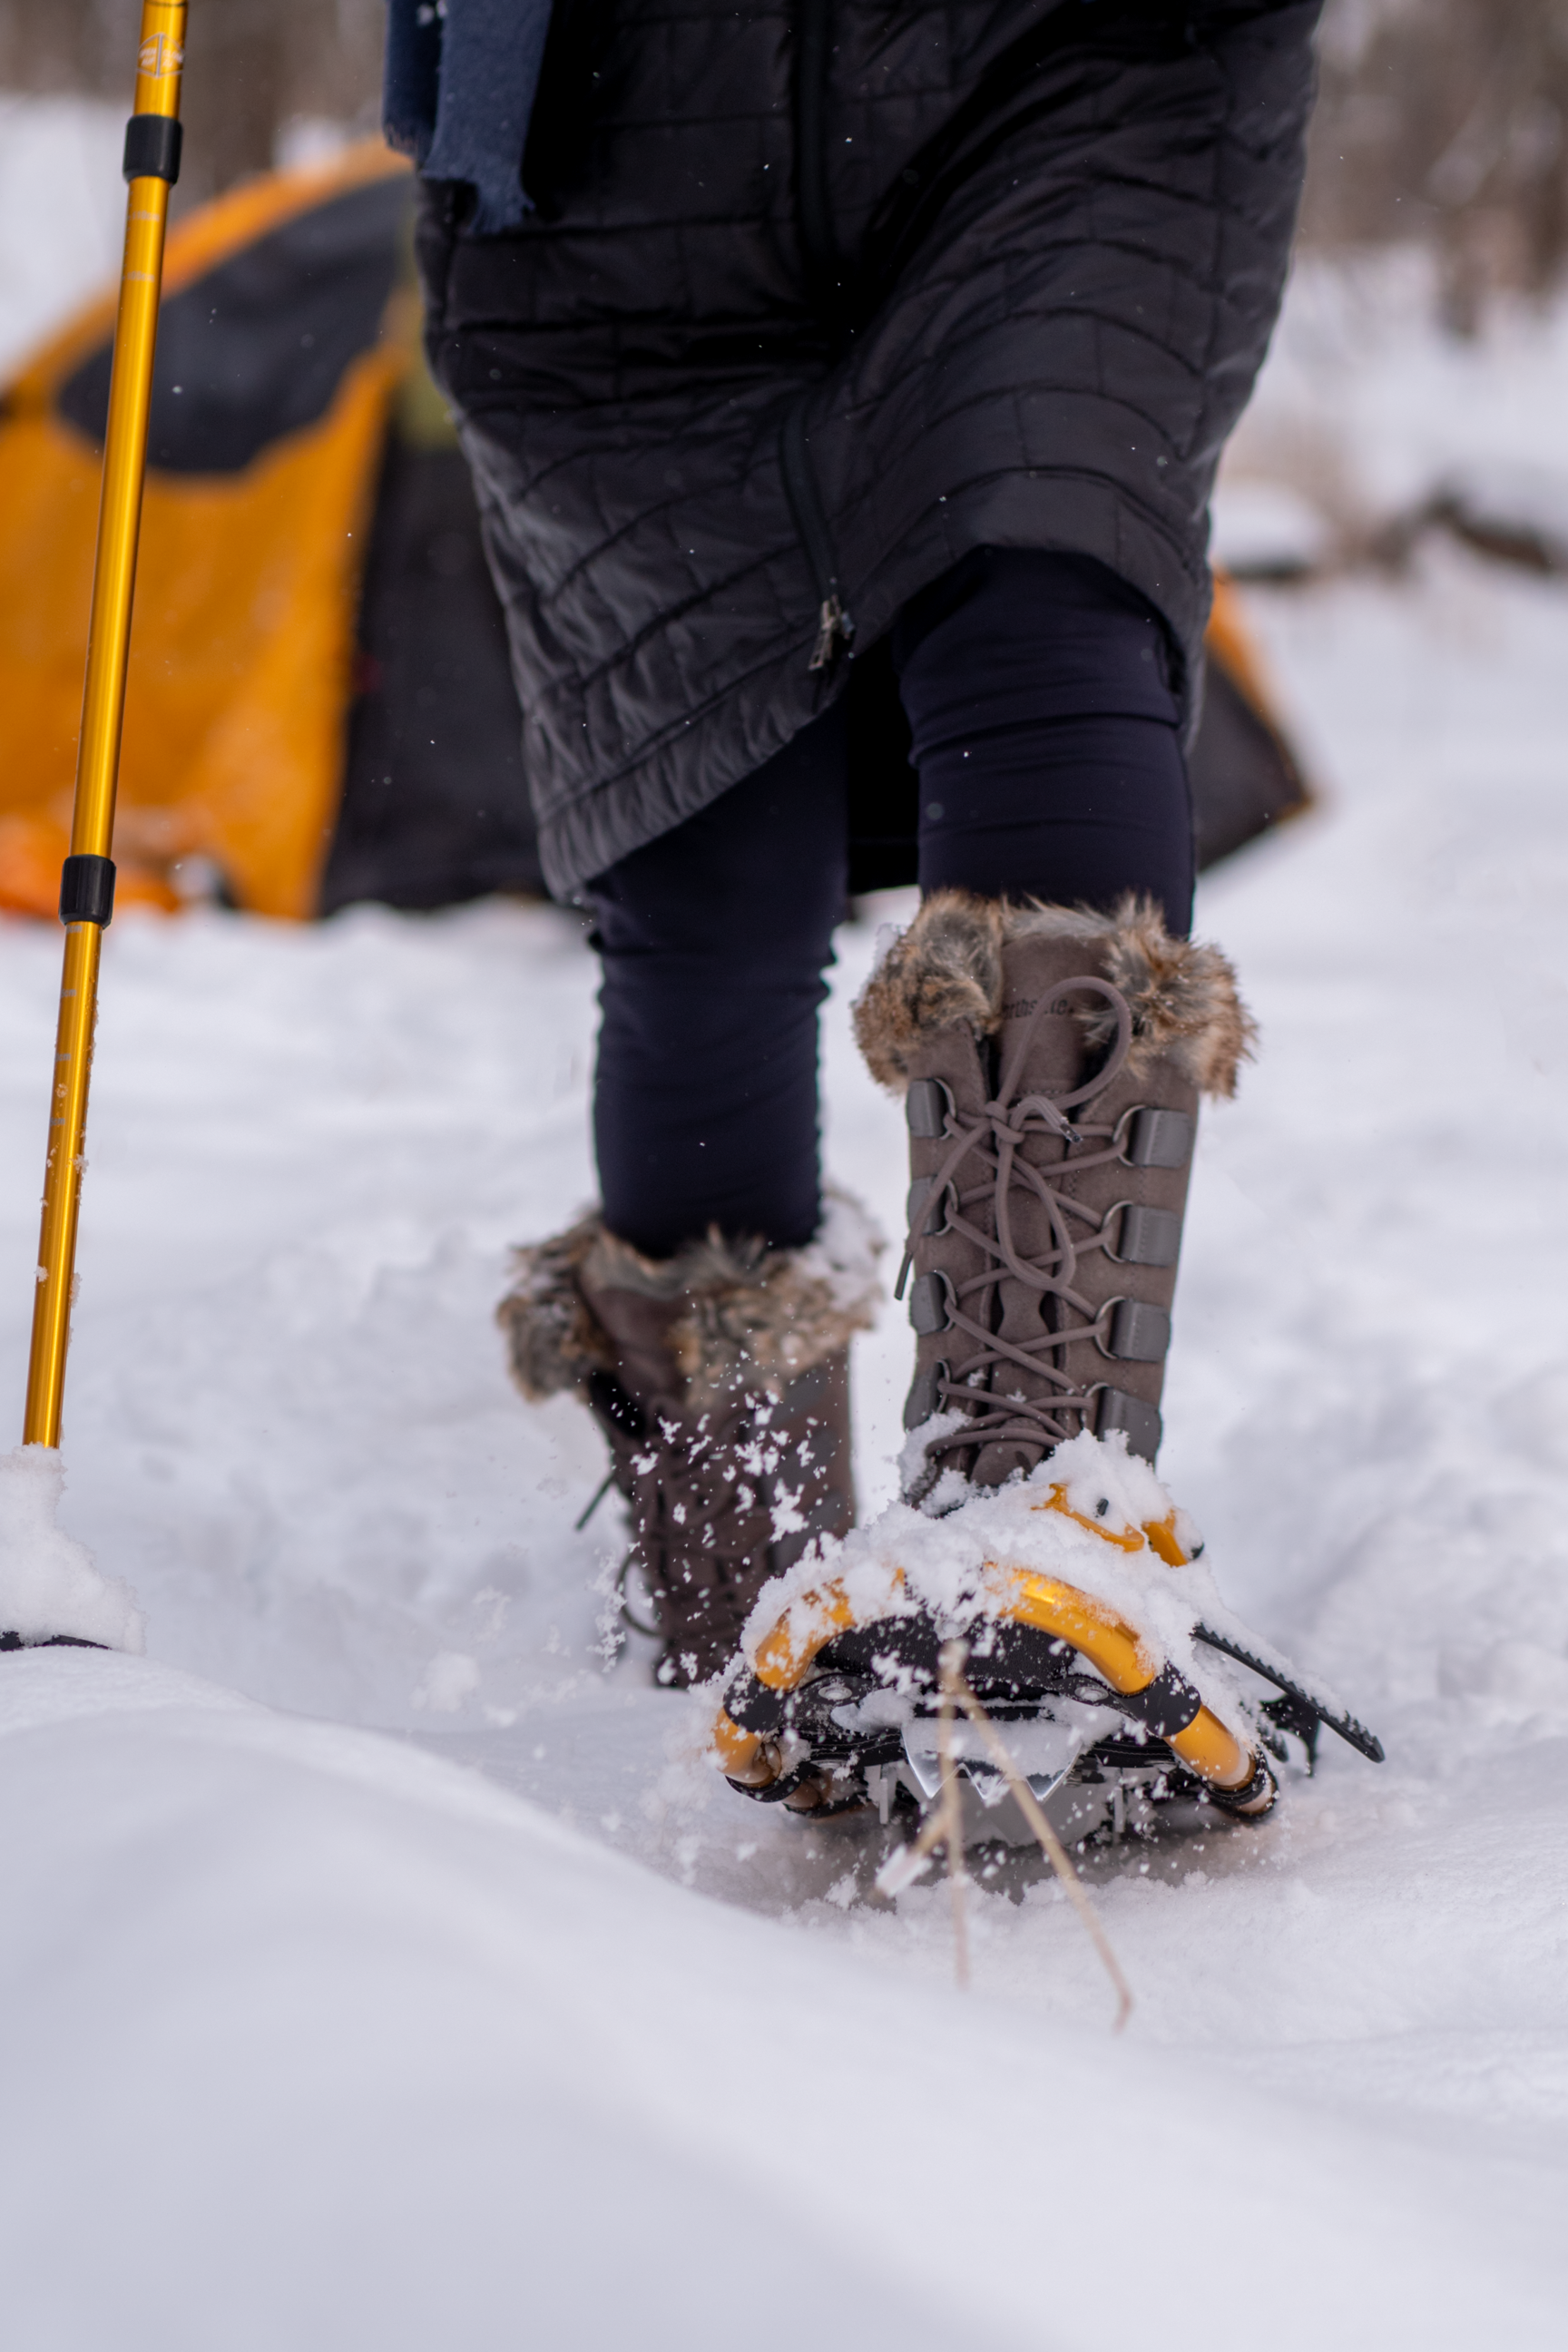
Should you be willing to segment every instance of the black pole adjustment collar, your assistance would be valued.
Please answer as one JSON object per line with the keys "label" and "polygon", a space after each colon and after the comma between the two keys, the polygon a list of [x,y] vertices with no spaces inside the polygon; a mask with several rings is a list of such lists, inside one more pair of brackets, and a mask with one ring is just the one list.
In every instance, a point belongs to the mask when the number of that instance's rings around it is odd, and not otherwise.
{"label": "black pole adjustment collar", "polygon": [[63,863],[59,908],[60,921],[67,925],[90,921],[104,929],[111,919],[116,869],[112,859],[93,854],[69,855]]}
{"label": "black pole adjustment collar", "polygon": [[172,184],[178,180],[184,128],[178,119],[153,113],[137,113],[129,118],[126,128],[122,166],[123,177],[127,183],[142,177],[160,177]]}

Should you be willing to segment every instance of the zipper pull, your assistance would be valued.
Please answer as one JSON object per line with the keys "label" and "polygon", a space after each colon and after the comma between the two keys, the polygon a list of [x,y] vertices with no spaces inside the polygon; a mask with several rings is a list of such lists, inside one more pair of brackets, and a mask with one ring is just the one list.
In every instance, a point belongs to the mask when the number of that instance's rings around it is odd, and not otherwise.
{"label": "zipper pull", "polygon": [[847,653],[852,646],[855,635],[855,625],[844,607],[837,593],[834,592],[825,598],[820,608],[817,635],[808,667],[810,673],[820,672],[831,667],[840,647]]}

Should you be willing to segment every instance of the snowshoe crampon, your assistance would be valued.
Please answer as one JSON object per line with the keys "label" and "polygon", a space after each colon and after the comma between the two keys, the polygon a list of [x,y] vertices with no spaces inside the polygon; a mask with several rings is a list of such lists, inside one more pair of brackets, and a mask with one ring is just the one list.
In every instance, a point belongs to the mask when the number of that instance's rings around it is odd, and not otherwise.
{"label": "snowshoe crampon", "polygon": [[[1373,1761],[1384,1754],[1378,1740],[1327,1694],[1314,1690],[1223,1611],[1194,1528],[1124,1441],[1082,1435],[1034,1472],[936,1520],[900,1505],[832,1552],[770,1585],[753,1616],[714,1728],[715,1758],[736,1790],[814,1814],[873,1805],[881,1816],[925,1811],[937,1798],[939,1691],[943,1644],[963,1641],[967,1683],[1063,1842],[1226,1817],[1258,1821],[1276,1801],[1276,1770],[1295,1738],[1310,1770],[1323,1723]],[[969,1838],[1018,1843],[1029,1834],[1001,1771],[973,1724],[952,1731]]]}

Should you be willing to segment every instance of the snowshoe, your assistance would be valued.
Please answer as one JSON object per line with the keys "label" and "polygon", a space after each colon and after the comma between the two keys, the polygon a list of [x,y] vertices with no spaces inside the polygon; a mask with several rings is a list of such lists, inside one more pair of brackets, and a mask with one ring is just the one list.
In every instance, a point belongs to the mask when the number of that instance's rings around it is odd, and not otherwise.
{"label": "snowshoe", "polygon": [[[813,1813],[873,1806],[882,1819],[926,1813],[937,1797],[939,1655],[955,1637],[966,1645],[966,1680],[1063,1842],[1267,1815],[1293,1739],[1310,1770],[1323,1724],[1372,1761],[1382,1761],[1382,1744],[1334,1696],[1312,1685],[1224,1610],[1194,1528],[1120,1432],[1104,1441],[1084,1432],[1025,1475],[937,1519],[904,1504],[765,1588],[726,1685],[712,1744],[731,1787],[752,1798]],[[1022,1843],[1031,1835],[1002,1773],[973,1726],[960,1722],[952,1732],[969,1839]]]}

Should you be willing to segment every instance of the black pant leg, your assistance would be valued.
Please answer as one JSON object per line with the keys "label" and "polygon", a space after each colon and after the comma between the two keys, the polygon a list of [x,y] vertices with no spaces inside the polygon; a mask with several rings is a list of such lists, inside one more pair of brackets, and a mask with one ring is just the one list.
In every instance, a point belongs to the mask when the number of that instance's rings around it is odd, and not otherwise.
{"label": "black pant leg", "polygon": [[[664,1257],[712,1226],[782,1247],[803,1245],[819,1224],[817,1014],[847,883],[845,704],[841,702],[700,814],[599,875],[588,887],[605,971],[594,1120],[604,1208],[609,1227],[651,1256]],[[1089,559],[981,550],[910,603],[893,632],[893,654],[920,778],[919,856],[921,886],[1110,908],[1125,890],[1146,891],[1161,902],[1173,932],[1188,929],[1194,873],[1191,810],[1163,625],[1136,593]]]}
{"label": "black pant leg", "polygon": [[1147,893],[1163,905],[1168,929],[1184,936],[1189,929],[1195,869],[1192,811],[1165,628],[1151,606],[1104,567],[1088,558],[1024,551],[978,550],[906,606],[893,632],[893,653],[920,781],[919,871],[922,889],[959,887],[987,896],[1110,908],[1125,891]]}
{"label": "black pant leg", "polygon": [[728,1236],[757,1236],[776,1247],[803,1246],[820,1224],[817,1025],[834,929],[844,912],[848,880],[843,705],[839,704],[701,813],[620,861],[587,886],[604,970],[594,1129],[604,1212],[609,1228],[648,1255],[663,1259],[714,1225]]}

